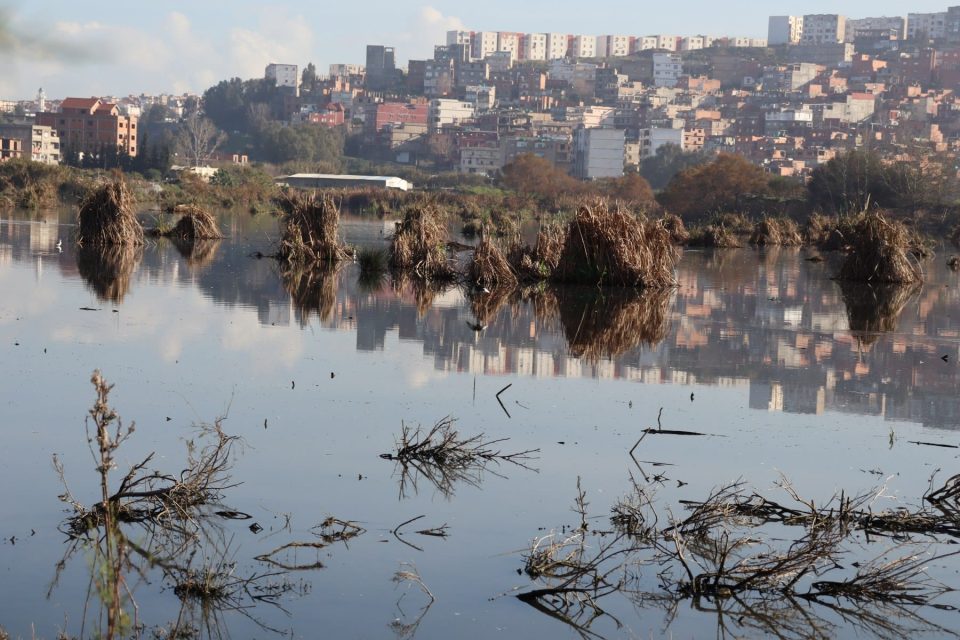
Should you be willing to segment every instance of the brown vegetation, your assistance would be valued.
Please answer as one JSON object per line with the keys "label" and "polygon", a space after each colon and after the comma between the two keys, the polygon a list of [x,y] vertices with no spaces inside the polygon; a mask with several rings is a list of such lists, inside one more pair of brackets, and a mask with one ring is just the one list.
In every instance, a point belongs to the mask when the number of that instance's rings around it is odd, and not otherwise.
{"label": "brown vegetation", "polygon": [[218,227],[216,219],[212,214],[200,207],[193,205],[178,205],[173,212],[181,217],[171,230],[163,235],[184,240],[206,240],[219,239],[223,237]]}
{"label": "brown vegetation", "polygon": [[517,277],[503,253],[488,237],[484,236],[479,242],[467,267],[467,279],[475,286],[482,288],[511,288],[517,284]]}
{"label": "brown vegetation", "polygon": [[277,258],[288,263],[336,263],[347,258],[349,254],[339,238],[339,224],[340,208],[331,195],[312,192],[287,191],[276,201],[284,213],[281,219],[282,236]]}
{"label": "brown vegetation", "polygon": [[78,229],[77,242],[82,245],[139,245],[144,243],[144,231],[134,213],[134,201],[126,185],[121,178],[101,185],[89,192],[80,205],[78,216]]}
{"label": "brown vegetation", "polygon": [[725,226],[721,224],[710,224],[708,225],[695,227],[691,229],[687,246],[696,247],[719,248],[737,248],[743,246],[738,237]]}
{"label": "brown vegetation", "polygon": [[562,253],[553,277],[558,282],[650,288],[663,288],[675,284],[673,269],[680,253],[673,244],[669,233],[659,221],[642,221],[619,210],[611,211],[603,200],[591,206],[581,206],[576,216],[567,226]]}
{"label": "brown vegetation", "polygon": [[803,240],[797,225],[792,219],[764,217],[755,226],[749,240],[750,245],[765,246],[802,246]]}
{"label": "brown vegetation", "polygon": [[531,247],[527,244],[518,241],[511,246],[507,254],[507,259],[518,278],[522,282],[536,282],[550,279],[557,267],[563,249],[564,233],[561,227],[555,224],[543,224],[539,229],[535,246]]}
{"label": "brown vegetation", "polygon": [[674,214],[665,214],[662,219],[662,225],[667,230],[670,235],[672,242],[677,245],[686,245],[690,238],[690,234],[681,218]]}
{"label": "brown vegetation", "polygon": [[311,266],[293,265],[282,270],[281,275],[284,287],[291,297],[300,326],[308,326],[313,313],[317,315],[320,321],[326,321],[331,317],[336,304],[336,298],[338,283],[338,270],[336,266],[319,264]]}
{"label": "brown vegetation", "polygon": [[749,195],[762,195],[768,192],[768,178],[762,169],[740,156],[721,153],[710,163],[688,168],[676,175],[659,195],[658,200],[666,209],[687,219],[699,220],[709,215],[723,211],[736,211],[741,207],[743,197]]}
{"label": "brown vegetation", "polygon": [[908,229],[900,222],[888,219],[879,211],[860,213],[852,222],[851,235],[849,239],[850,252],[844,261],[838,277],[842,280],[883,283],[912,283],[922,280],[922,273],[919,267],[910,257],[912,239]]}
{"label": "brown vegetation", "polygon": [[398,226],[391,242],[390,265],[393,270],[409,273],[422,279],[435,280],[452,280],[456,272],[448,259],[446,246],[447,238],[446,218],[436,207],[413,207],[408,209]]}

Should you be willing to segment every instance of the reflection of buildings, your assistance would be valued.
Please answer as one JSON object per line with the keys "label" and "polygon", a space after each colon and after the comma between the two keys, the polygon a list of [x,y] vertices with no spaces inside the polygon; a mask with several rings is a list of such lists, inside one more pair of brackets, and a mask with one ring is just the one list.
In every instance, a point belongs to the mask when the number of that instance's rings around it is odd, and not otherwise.
{"label": "reflection of buildings", "polygon": [[[947,275],[941,264],[928,266],[929,283],[901,312],[895,332],[866,345],[848,331],[846,308],[838,286],[828,278],[836,267],[805,262],[798,251],[761,253],[746,250],[715,254],[687,251],[678,269],[679,287],[669,309],[669,332],[657,346],[633,348],[615,359],[592,362],[572,357],[559,319],[536,311],[530,302],[510,301],[493,314],[484,333],[474,333],[466,323],[473,318],[468,301],[456,290],[436,297],[427,305],[406,290],[398,297],[387,284],[372,291],[360,290],[354,267],[343,270],[326,327],[355,333],[357,351],[384,350],[388,334],[407,342],[417,342],[439,371],[538,377],[585,377],[661,384],[726,386],[743,390],[752,409],[807,414],[846,412],[917,422],[936,427],[960,428],[958,353],[960,334],[960,291],[942,286]],[[295,311],[273,261],[248,258],[255,247],[237,241],[224,243],[213,262],[196,272],[180,267],[172,245],[146,250],[133,287],[188,282],[220,306],[254,309],[262,325],[294,327]],[[0,267],[7,261],[33,263],[57,241],[43,223],[2,220],[0,224]],[[76,277],[76,261],[66,242],[63,256],[43,254],[43,260],[55,261],[64,277]],[[356,230],[365,242],[380,242],[379,223],[367,229],[345,225],[350,235]],[[261,237],[264,230],[236,229],[230,233]]]}

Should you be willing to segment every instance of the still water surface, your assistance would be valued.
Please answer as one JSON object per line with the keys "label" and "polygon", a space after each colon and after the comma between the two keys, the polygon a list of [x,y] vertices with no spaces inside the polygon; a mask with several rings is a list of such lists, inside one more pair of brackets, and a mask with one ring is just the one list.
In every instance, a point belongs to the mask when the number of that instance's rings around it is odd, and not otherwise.
{"label": "still water surface", "polygon": [[[114,385],[112,404],[137,432],[116,454],[120,473],[155,450],[155,466],[179,474],[195,425],[226,415],[223,429],[244,439],[224,504],[253,518],[219,522],[236,575],[260,575],[275,599],[242,596],[232,609],[209,614],[202,635],[379,638],[578,637],[578,631],[512,597],[536,584],[521,572],[530,540],[580,522],[572,507],[580,477],[594,528],[609,529],[609,507],[628,490],[639,470],[628,453],[645,427],[662,427],[709,434],[698,438],[649,438],[639,458],[662,463],[658,497],[671,504],[705,498],[714,487],[740,479],[761,495],[784,498],[774,483],[787,477],[800,494],[825,502],[835,491],[860,492],[887,483],[877,508],[917,505],[936,469],[942,479],[957,472],[957,449],[913,444],[959,445],[960,290],[942,255],[927,264],[924,288],[894,295],[885,318],[872,317],[835,283],[836,257],[812,263],[801,250],[686,252],[677,268],[679,287],[664,298],[645,299],[579,290],[556,292],[548,304],[519,297],[474,302],[458,288],[431,296],[408,285],[360,284],[355,264],[311,282],[282,275],[273,261],[250,257],[271,250],[277,222],[271,217],[223,216],[225,240],[213,245],[179,249],[167,240],[151,243],[106,279],[102,258],[82,254],[70,242],[71,212],[5,213],[0,222],[0,406],[4,435],[0,456],[0,597],[0,624],[14,637],[95,634],[97,598],[89,595],[91,558],[80,553],[56,570],[68,544],[58,528],[69,514],[51,457],[61,459],[72,493],[88,506],[98,499],[98,486],[83,421],[94,398],[89,375],[96,368]],[[504,463],[442,491],[425,481],[402,486],[394,464],[378,456],[392,451],[403,424],[429,426],[445,416],[455,416],[460,433],[498,440],[503,451],[539,450],[529,468]],[[602,600],[604,613],[579,634],[585,637],[699,637],[721,633],[760,637],[771,631],[730,619],[718,632],[718,615],[685,599],[674,606],[613,595]],[[145,634],[184,615],[202,627],[203,612],[186,609],[159,570],[128,576]],[[314,539],[311,529],[329,516],[359,523],[366,532],[350,541],[284,555],[287,564],[323,566],[286,572],[256,557],[289,543]],[[347,218],[341,227],[350,243],[386,247],[383,223]],[[924,608],[933,636],[960,631],[960,612]],[[960,587],[960,561],[933,562],[929,573],[949,586]],[[418,587],[391,579],[410,562],[436,599],[433,605]],[[832,625],[826,635],[874,635],[838,616],[820,612]],[[446,524],[447,538],[414,533]],[[638,571],[655,592],[656,567]],[[937,602],[957,607],[960,600],[949,593]],[[419,515],[419,519],[394,536],[394,527]],[[865,555],[871,557],[895,544],[889,540]]]}

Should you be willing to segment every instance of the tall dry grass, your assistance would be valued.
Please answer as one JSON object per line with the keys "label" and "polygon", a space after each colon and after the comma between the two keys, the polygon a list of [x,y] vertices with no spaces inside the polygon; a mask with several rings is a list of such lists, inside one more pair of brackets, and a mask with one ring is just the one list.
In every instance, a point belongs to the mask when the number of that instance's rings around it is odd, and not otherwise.
{"label": "tall dry grass", "polygon": [[113,245],[142,245],[144,241],[144,231],[135,214],[134,209],[135,202],[122,178],[101,185],[90,191],[82,201],[79,208],[77,242],[82,245],[94,246]]}

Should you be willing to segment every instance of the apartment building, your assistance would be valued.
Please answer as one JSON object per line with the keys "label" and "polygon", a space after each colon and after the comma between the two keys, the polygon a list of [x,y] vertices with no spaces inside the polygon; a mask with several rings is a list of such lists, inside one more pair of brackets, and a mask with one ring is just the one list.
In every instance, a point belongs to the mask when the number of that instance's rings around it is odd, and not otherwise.
{"label": "apartment building", "polygon": [[623,175],[625,151],[625,132],[619,129],[579,128],[574,131],[573,140],[573,150],[574,154],[573,173],[578,178],[588,180],[619,177]]}
{"label": "apartment building", "polygon": [[632,53],[635,40],[632,36],[616,35],[607,35],[597,37],[597,57],[625,57]]}
{"label": "apartment building", "polygon": [[137,116],[122,116],[118,107],[115,103],[104,102],[97,98],[75,98],[71,97],[63,100],[60,106],[60,112],[43,112],[36,115],[35,125],[47,126],[55,130],[63,148],[70,148],[80,152],[95,153],[111,146],[131,156],[136,156],[138,147]]}
{"label": "apartment building", "polygon": [[834,14],[808,14],[803,17],[803,29],[800,44],[807,45],[814,45],[845,42],[846,34],[846,16]]}
{"label": "apartment building", "polygon": [[499,42],[499,35],[497,32],[484,31],[480,32],[473,32],[471,40],[471,54],[473,58],[483,60],[498,50]]}
{"label": "apartment building", "polygon": [[547,36],[547,60],[554,60],[566,58],[568,54],[569,42],[568,36],[564,34],[554,33],[549,33]]}
{"label": "apartment building", "polygon": [[901,16],[895,16],[891,17],[871,17],[859,19],[848,19],[846,25],[846,42],[855,42],[856,38],[869,35],[873,32],[885,31],[894,35],[898,40],[903,39],[906,35],[906,30],[907,20]]}
{"label": "apartment building", "polygon": [[804,24],[804,20],[802,16],[770,16],[768,22],[768,44],[772,46],[777,45],[794,45],[800,43],[802,36]]}
{"label": "apartment building", "polygon": [[511,62],[515,62],[521,58],[521,50],[522,42],[524,38],[523,34],[518,33],[498,32],[497,37],[497,52],[510,52]]}
{"label": "apartment building", "polygon": [[295,95],[299,95],[300,79],[297,64],[282,64],[272,63],[266,66],[264,75],[265,79],[274,81],[275,85],[280,88],[286,88],[293,91]]}
{"label": "apartment building", "polygon": [[911,40],[924,39],[944,39],[946,31],[947,12],[928,13],[909,13],[907,17],[907,23],[906,28],[907,34],[907,38]]}
{"label": "apartment building", "polygon": [[38,125],[24,122],[22,123],[0,124],[0,137],[20,140],[20,150],[34,161],[46,164],[59,164],[62,158],[60,140],[57,130],[50,126]]}
{"label": "apartment building", "polygon": [[578,35],[572,39],[571,49],[567,54],[573,58],[593,58],[597,56],[597,40],[596,36]]}
{"label": "apartment building", "polygon": [[18,138],[9,138],[0,136],[0,163],[8,160],[22,158],[23,156],[23,152],[22,141]]}
{"label": "apartment building", "polygon": [[439,133],[444,126],[458,125],[474,118],[475,113],[474,104],[451,99],[435,99],[430,101],[428,109],[428,125],[431,131]]}
{"label": "apartment building", "polygon": [[384,91],[394,88],[398,78],[398,72],[396,65],[394,48],[380,45],[367,45],[366,50],[366,85],[369,90],[376,91]]}
{"label": "apartment building", "polygon": [[547,34],[539,33],[534,34],[527,34],[524,39],[521,59],[531,61],[542,61],[547,60],[548,50],[548,38]]}
{"label": "apartment building", "polygon": [[653,67],[654,85],[658,87],[674,87],[682,74],[682,59],[680,54],[672,53],[653,53]]}

